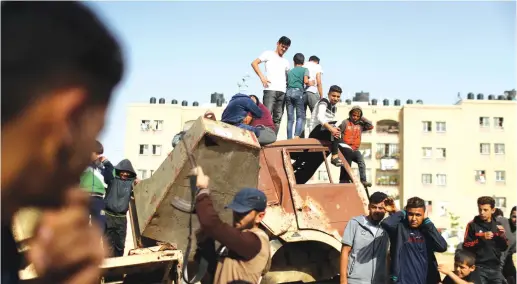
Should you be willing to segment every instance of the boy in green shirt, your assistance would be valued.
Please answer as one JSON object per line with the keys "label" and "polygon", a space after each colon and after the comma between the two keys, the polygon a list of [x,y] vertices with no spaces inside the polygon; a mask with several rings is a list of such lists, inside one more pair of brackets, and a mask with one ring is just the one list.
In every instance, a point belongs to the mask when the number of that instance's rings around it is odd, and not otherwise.
{"label": "boy in green shirt", "polygon": [[93,222],[97,222],[100,227],[102,232],[104,232],[106,220],[105,217],[105,207],[104,196],[106,192],[106,187],[111,183],[114,178],[113,174],[114,168],[110,161],[108,161],[103,155],[103,146],[98,140],[97,143],[96,150],[92,154],[92,161],[90,164],[80,177],[80,187],[91,195],[90,200],[89,211],[93,224]]}
{"label": "boy in green shirt", "polygon": [[314,84],[309,82],[309,73],[308,69],[303,67],[304,61],[304,55],[300,53],[295,54],[293,59],[295,67],[290,70],[287,75],[287,90],[285,99],[287,111],[287,139],[293,139],[294,110],[296,110],[296,124],[294,133],[294,137],[298,139],[302,132],[306,115],[304,103],[305,103],[304,90],[305,85],[309,85]]}

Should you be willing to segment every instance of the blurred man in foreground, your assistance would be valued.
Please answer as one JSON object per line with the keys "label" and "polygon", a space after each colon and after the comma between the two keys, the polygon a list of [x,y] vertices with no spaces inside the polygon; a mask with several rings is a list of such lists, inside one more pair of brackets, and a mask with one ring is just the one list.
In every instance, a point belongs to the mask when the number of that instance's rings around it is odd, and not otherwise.
{"label": "blurred man in foreground", "polygon": [[22,207],[32,206],[42,208],[43,212],[30,246],[28,261],[33,263],[42,283],[68,283],[77,284],[98,283],[104,253],[99,243],[101,235],[98,228],[89,226],[88,209],[88,196],[79,189],[70,189],[79,182],[79,176],[88,164],[96,143],[96,138],[103,127],[106,110],[114,88],[122,79],[123,69],[120,47],[112,35],[90,10],[78,2],[2,2],[1,12],[2,40],[1,58],[2,62],[1,85],[2,102],[1,111],[2,177],[2,284],[17,283],[21,260],[11,230],[13,216]]}

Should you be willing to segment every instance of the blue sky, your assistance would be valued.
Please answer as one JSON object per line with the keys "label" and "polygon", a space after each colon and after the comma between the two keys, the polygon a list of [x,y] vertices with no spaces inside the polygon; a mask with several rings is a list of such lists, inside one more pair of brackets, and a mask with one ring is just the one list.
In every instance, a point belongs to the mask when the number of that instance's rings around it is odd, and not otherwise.
{"label": "blue sky", "polygon": [[100,139],[105,146],[107,157],[116,162],[123,158],[126,107],[128,103],[149,101],[149,97],[165,98],[168,103],[173,99],[208,103],[212,92],[223,92],[227,100],[238,91],[237,81],[248,72],[250,76],[249,93],[261,94],[261,84],[249,65],[263,50],[274,49],[279,36],[285,35],[291,38],[293,44],[285,56],[292,64],[292,57],[297,52],[320,57],[324,73],[322,80],[324,89],[333,84],[341,86],[346,94],[363,90],[370,92],[370,97],[380,99],[421,99],[428,104],[453,104],[459,91],[464,95],[469,92],[500,95],[504,90],[516,88],[516,2],[284,2],[143,2],[92,2],[88,3],[107,23],[122,43],[128,64],[127,73],[110,107],[108,122]]}

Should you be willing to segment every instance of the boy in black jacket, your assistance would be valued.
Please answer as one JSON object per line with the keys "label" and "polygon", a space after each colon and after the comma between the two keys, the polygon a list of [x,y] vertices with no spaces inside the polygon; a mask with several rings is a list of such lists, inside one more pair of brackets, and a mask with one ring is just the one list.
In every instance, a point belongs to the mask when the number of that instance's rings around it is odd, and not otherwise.
{"label": "boy in black jacket", "polygon": [[126,215],[129,209],[129,204],[133,190],[133,186],[137,184],[139,181],[136,177],[135,171],[131,163],[128,159],[124,159],[114,167],[114,178],[109,184],[106,192],[105,201],[106,207],[105,211],[106,215],[106,228],[105,232],[110,252],[110,255],[116,257],[123,256],[127,231],[127,219]]}
{"label": "boy in black jacket", "polygon": [[500,264],[502,252],[506,250],[508,246],[508,242],[506,238],[504,228],[491,217],[495,210],[495,201],[492,197],[486,196],[481,196],[477,201],[479,215],[474,218],[467,226],[464,239],[463,248],[472,252],[476,255],[476,266],[481,278],[483,284],[487,283],[494,284],[504,283]]}
{"label": "boy in black jacket", "polygon": [[440,282],[440,277],[437,267],[437,263],[434,252],[445,252],[447,249],[447,244],[444,238],[440,234],[429,218],[425,218],[425,204],[424,200],[418,197],[408,199],[405,210],[396,212],[392,203],[386,204],[386,211],[390,213],[390,216],[384,219],[381,224],[388,234],[390,239],[390,244],[391,265],[390,270],[392,283],[403,284],[435,284]]}

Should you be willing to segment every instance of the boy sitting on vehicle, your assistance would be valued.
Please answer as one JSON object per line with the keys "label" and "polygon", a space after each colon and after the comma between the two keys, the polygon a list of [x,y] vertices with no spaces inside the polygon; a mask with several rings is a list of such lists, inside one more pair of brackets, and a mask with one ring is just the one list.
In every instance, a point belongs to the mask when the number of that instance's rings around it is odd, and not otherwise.
{"label": "boy sitting on vehicle", "polygon": [[[365,165],[363,157],[360,151],[358,150],[361,144],[361,140],[362,132],[370,130],[374,128],[371,122],[363,116],[362,109],[358,106],[354,106],[349,113],[349,118],[344,120],[343,121],[340,126],[340,130],[342,134],[342,143],[340,143],[342,152],[349,165],[353,162],[357,163],[361,182],[366,187],[371,187],[371,183],[367,182],[365,171]],[[346,182],[348,174],[342,174],[347,171],[341,168],[340,182]]]}
{"label": "boy sitting on vehicle", "polygon": [[464,250],[457,250],[454,257],[454,271],[451,271],[445,264],[440,264],[438,267],[439,272],[445,274],[446,276],[442,282],[442,284],[482,284],[480,277],[478,273],[475,269],[475,255],[471,252]]}

